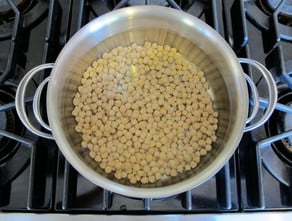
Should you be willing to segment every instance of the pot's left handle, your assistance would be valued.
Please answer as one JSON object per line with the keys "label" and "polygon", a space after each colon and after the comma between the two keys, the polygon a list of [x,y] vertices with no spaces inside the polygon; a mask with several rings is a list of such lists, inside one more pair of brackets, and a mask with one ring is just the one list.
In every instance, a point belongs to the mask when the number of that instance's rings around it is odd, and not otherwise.
{"label": "pot's left handle", "polygon": [[[51,133],[47,133],[42,131],[31,123],[27,115],[24,101],[25,99],[25,95],[28,84],[33,77],[34,76],[40,71],[46,69],[51,69],[55,66],[54,65],[53,63],[46,63],[48,64],[43,64],[36,67],[29,71],[22,79],[19,84],[17,88],[15,99],[15,104],[17,113],[24,126],[33,133],[41,137],[49,139],[54,139]],[[51,128],[44,122],[42,118],[39,110],[41,93],[46,83],[49,81],[50,77],[45,78],[38,87],[34,95],[33,102],[33,112],[36,118],[36,119],[40,124],[43,127],[49,131],[51,131]]]}

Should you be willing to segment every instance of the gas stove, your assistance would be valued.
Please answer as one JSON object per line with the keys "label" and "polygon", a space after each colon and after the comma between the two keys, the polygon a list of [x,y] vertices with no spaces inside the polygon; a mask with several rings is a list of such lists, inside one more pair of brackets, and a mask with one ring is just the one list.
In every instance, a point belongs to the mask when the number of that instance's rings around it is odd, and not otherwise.
{"label": "gas stove", "polygon": [[[94,219],[96,214],[106,219],[112,214],[120,218],[129,215],[137,221],[140,215],[156,215],[162,220],[177,218],[187,220],[194,216],[201,219],[208,220],[213,217],[220,220],[219,212],[226,215],[225,220],[241,217],[245,214],[263,218],[281,216],[292,217],[292,47],[292,4],[291,0],[171,0],[150,0],[146,1],[128,0],[2,0],[0,4],[0,209],[0,218],[7,220],[27,216],[33,220],[38,218],[35,213],[45,214],[46,220],[65,219],[69,213]],[[180,194],[161,199],[142,199],[126,197],[106,190],[93,184],[78,173],[64,158],[54,141],[43,139],[32,134],[23,126],[16,113],[14,99],[17,86],[27,71],[42,63],[54,62],[60,51],[72,35],[91,20],[108,12],[119,8],[142,4],[153,4],[182,10],[202,20],[214,28],[228,42],[238,57],[252,58],[262,63],[271,71],[278,87],[278,101],[276,109],[268,122],[256,130],[246,133],[232,158],[216,175],[196,188]],[[251,76],[259,91],[261,109],[266,108],[266,86],[255,70],[248,66],[244,66],[245,72]],[[36,121],[33,117],[32,96],[41,80],[50,73],[44,72],[42,76],[34,79],[29,86],[26,100],[27,112],[32,121]]]}

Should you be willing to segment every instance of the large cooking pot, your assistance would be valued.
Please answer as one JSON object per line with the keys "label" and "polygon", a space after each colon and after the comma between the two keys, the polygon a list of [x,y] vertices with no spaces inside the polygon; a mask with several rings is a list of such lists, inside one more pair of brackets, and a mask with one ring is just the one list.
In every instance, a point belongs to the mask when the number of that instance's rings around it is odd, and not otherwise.
{"label": "large cooking pot", "polygon": [[[67,160],[84,176],[92,182],[108,190],[128,196],[148,198],[163,197],[176,194],[195,187],[214,175],[217,171],[225,165],[234,152],[244,132],[251,130],[263,124],[269,117],[275,107],[277,96],[276,86],[272,77],[265,67],[256,61],[245,59],[238,59],[223,38],[205,23],[194,17],[181,11],[169,8],[156,6],[139,6],[125,8],[108,13],[92,21],[75,34],[65,46],[54,64],[44,64],[33,69],[25,75],[18,87],[16,95],[16,109],[19,116],[25,126],[34,133],[42,137],[54,139]],[[81,147],[81,135],[74,130],[76,123],[71,113],[73,109],[72,101],[80,82],[84,70],[97,58],[114,47],[128,45],[132,43],[143,44],[146,40],[164,45],[168,44],[177,48],[180,53],[191,62],[197,65],[205,72],[205,76],[211,88],[210,93],[215,110],[219,113],[218,129],[216,133],[218,139],[213,145],[212,151],[203,158],[195,169],[183,173],[171,178],[158,181],[152,184],[131,184],[124,180],[116,180],[113,175],[105,173],[94,160],[88,156],[88,150]],[[255,115],[258,108],[258,98],[255,85],[243,72],[240,62],[249,64],[257,68],[262,74],[267,83],[270,96],[268,106],[262,118],[246,127],[246,121],[250,122]],[[37,119],[45,129],[51,130],[52,134],[44,132],[30,122],[26,114],[24,100],[26,87],[31,78],[41,69],[52,68],[51,76],[40,84],[34,97],[33,108]],[[43,87],[48,81],[47,100],[48,126],[41,118],[39,112],[40,94]],[[248,118],[249,106],[249,95],[246,80],[247,78],[252,92],[250,94],[253,99],[252,114]]]}

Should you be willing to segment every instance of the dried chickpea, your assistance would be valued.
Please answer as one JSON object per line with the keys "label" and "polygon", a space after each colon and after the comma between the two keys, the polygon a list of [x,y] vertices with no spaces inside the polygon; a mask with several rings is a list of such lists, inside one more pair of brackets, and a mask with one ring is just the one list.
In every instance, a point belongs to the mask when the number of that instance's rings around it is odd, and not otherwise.
{"label": "dried chickpea", "polygon": [[217,140],[216,131],[218,127],[218,112],[214,111],[211,99],[207,91],[209,86],[202,70],[187,61],[175,48],[168,45],[161,45],[147,41],[142,45],[133,44],[125,47],[119,46],[104,54],[82,73],[81,85],[75,95],[72,102],[74,106],[72,113],[76,121],[75,130],[82,135],[81,147],[90,149],[89,155],[106,173],[113,174],[116,179],[127,179],[131,184],[142,183],[153,183],[168,176],[176,176],[197,166],[200,161],[200,157],[205,156],[212,148],[212,144]]}

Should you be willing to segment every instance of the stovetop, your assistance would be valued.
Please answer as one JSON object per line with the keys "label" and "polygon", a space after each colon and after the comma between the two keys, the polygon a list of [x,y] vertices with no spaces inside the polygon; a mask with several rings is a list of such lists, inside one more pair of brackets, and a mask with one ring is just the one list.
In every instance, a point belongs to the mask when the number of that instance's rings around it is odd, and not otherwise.
{"label": "stovetop", "polygon": [[[20,212],[25,213],[39,212],[43,213],[106,214],[184,214],[219,213],[224,212],[231,213],[253,211],[287,211],[292,210],[292,108],[292,8],[291,1],[255,0],[151,0],[145,1],[125,0],[2,0],[0,4],[0,146],[0,213]],[[130,198],[110,192],[95,185],[80,175],[65,159],[59,150],[55,142],[37,137],[24,128],[16,114],[14,102],[15,91],[20,80],[31,68],[43,63],[54,62],[60,51],[72,35],[91,20],[112,10],[137,4],[157,4],[185,11],[205,21],[224,37],[238,56],[256,59],[263,64],[271,71],[278,86],[279,98],[277,108],[269,121],[263,126],[244,135],[240,144],[230,161],[213,177],[196,188],[181,194],[161,199],[142,199]],[[243,69],[251,76],[258,87],[262,109],[266,106],[266,86],[255,70],[248,66]],[[26,99],[27,111],[32,120],[32,95],[40,81],[50,73],[44,72],[42,77],[36,78],[30,84]],[[276,135],[287,132],[275,143]]]}

